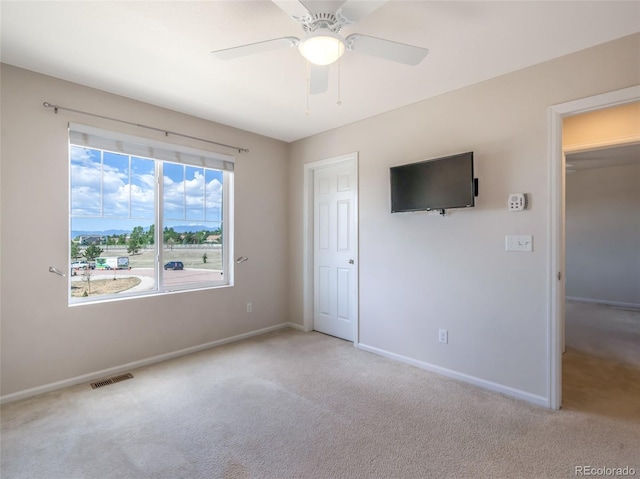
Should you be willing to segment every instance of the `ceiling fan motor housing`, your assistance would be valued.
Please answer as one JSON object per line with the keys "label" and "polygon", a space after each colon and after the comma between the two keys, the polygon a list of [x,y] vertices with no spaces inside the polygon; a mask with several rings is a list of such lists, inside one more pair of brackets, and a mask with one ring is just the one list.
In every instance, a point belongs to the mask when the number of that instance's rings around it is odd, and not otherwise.
{"label": "ceiling fan motor housing", "polygon": [[335,33],[339,32],[344,24],[344,22],[340,21],[336,15],[332,13],[319,12],[308,16],[300,20],[302,24],[303,28],[306,33],[312,33],[320,29],[325,29]]}

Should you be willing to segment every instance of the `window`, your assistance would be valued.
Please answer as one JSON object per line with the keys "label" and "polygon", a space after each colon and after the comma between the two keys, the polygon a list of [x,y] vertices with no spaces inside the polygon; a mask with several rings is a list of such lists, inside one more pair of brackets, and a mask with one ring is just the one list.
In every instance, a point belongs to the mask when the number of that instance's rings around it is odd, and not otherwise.
{"label": "window", "polygon": [[70,145],[70,304],[226,285],[230,284],[230,243],[232,235],[232,207],[233,157],[119,134],[79,125],[70,125],[69,139]]}

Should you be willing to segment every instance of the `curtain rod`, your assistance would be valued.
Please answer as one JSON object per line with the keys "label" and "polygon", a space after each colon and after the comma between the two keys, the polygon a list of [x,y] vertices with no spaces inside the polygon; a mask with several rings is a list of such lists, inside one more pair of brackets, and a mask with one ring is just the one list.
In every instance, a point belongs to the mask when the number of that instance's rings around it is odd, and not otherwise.
{"label": "curtain rod", "polygon": [[46,108],[53,108],[55,113],[57,114],[59,110],[63,110],[108,120],[118,122],[164,133],[167,136],[172,135],[199,141],[237,150],[240,153],[245,152],[249,152],[249,149],[225,144],[180,133],[145,125],[109,117],[91,113],[51,104],[45,101],[42,105]]}

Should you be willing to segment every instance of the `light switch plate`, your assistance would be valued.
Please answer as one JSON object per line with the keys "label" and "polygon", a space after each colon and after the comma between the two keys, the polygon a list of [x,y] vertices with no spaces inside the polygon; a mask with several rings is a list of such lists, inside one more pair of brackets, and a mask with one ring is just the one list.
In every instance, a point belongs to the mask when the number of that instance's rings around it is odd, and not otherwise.
{"label": "light switch plate", "polygon": [[527,252],[533,252],[532,241],[532,235],[505,235],[505,247],[506,251]]}

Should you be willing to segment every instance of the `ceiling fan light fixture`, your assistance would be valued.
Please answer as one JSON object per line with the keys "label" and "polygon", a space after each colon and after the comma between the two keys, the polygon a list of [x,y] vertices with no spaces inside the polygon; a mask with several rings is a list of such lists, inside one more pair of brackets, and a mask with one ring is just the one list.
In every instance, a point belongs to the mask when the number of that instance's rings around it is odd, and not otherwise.
{"label": "ceiling fan light fixture", "polygon": [[310,62],[316,65],[328,65],[339,59],[345,53],[345,45],[343,39],[338,35],[328,31],[322,31],[313,33],[302,39],[298,47],[301,54]]}

